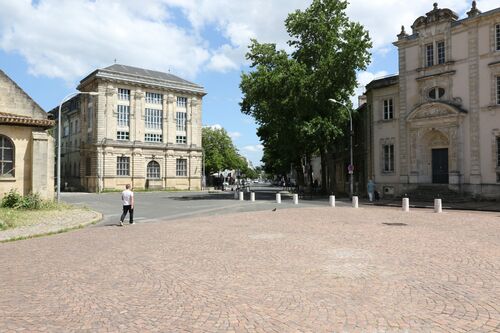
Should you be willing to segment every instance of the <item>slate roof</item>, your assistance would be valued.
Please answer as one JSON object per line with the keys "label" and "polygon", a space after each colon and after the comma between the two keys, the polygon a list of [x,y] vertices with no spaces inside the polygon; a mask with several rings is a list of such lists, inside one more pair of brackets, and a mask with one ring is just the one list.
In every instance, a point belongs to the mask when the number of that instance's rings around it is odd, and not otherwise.
{"label": "slate roof", "polygon": [[117,64],[112,65],[95,71],[80,81],[80,86],[86,81],[93,76],[107,78],[111,78],[133,82],[155,85],[169,88],[187,90],[203,94],[206,94],[203,87],[172,74],[125,65]]}

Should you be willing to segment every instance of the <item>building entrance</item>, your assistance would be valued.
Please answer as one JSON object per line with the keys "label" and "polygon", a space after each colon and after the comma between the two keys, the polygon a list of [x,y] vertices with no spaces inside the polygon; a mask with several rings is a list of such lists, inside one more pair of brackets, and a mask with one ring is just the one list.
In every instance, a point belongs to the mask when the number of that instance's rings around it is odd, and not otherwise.
{"label": "building entrance", "polygon": [[448,161],[448,148],[442,148],[440,149],[432,149],[432,182],[436,184],[449,184]]}

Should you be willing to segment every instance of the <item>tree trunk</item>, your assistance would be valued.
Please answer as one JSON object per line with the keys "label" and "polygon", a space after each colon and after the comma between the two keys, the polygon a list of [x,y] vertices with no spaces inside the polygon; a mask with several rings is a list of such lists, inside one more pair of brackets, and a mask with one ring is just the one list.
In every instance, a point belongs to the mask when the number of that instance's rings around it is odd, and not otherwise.
{"label": "tree trunk", "polygon": [[323,147],[321,148],[320,148],[321,168],[321,193],[325,195],[328,191],[327,176],[327,156],[326,151]]}

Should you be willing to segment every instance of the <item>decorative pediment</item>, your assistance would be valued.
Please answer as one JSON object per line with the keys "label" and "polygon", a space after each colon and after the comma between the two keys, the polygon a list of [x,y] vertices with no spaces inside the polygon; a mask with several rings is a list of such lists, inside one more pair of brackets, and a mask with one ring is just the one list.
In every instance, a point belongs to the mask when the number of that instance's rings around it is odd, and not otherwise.
{"label": "decorative pediment", "polygon": [[465,111],[455,106],[440,102],[431,102],[420,105],[411,111],[407,118],[407,121],[416,120],[428,119],[442,117],[453,116],[457,116],[461,114],[465,114]]}
{"label": "decorative pediment", "polygon": [[444,21],[455,21],[459,18],[457,14],[451,10],[446,8],[442,9],[438,8],[438,4],[434,2],[433,8],[430,12],[426,13],[426,16],[422,16],[416,19],[411,28],[415,31],[430,24],[439,22]]}

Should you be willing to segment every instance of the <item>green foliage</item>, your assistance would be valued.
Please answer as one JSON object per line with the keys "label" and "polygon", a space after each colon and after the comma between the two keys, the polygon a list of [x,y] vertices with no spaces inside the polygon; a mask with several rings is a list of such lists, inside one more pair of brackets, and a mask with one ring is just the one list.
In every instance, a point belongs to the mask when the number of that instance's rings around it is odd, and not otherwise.
{"label": "green foliage", "polygon": [[39,194],[35,193],[31,193],[27,195],[22,197],[22,199],[15,208],[29,210],[37,210],[41,208],[43,203],[41,198],[40,198]]}
{"label": "green foliage", "polygon": [[302,158],[318,152],[323,154],[347,128],[348,110],[340,105],[330,103],[328,99],[332,98],[350,105],[349,99],[357,85],[356,78],[356,71],[365,70],[370,60],[371,43],[367,31],[358,23],[351,22],[345,13],[347,2],[342,0],[313,0],[309,8],[303,11],[298,10],[288,16],[284,24],[291,38],[289,44],[294,51],[289,54],[283,50],[277,50],[275,44],[261,44],[253,39],[246,57],[251,63],[252,72],[242,74],[240,86],[244,97],[240,105],[243,113],[253,116],[259,126],[257,133],[263,143],[264,149],[263,161],[267,172],[274,173],[287,173],[291,164],[300,165]]}
{"label": "green foliage", "polygon": [[202,128],[202,145],[205,153],[205,173],[209,175],[222,170],[229,169],[242,169],[246,164],[237,151],[230,137],[224,129],[218,129],[207,127]]}
{"label": "green foliage", "polygon": [[15,189],[11,189],[2,199],[0,206],[6,208],[15,208],[18,206],[22,199],[22,197]]}

